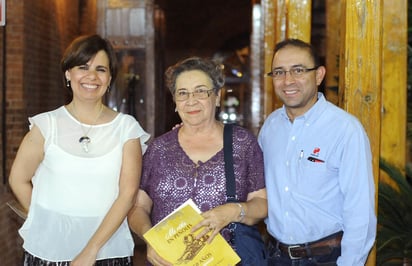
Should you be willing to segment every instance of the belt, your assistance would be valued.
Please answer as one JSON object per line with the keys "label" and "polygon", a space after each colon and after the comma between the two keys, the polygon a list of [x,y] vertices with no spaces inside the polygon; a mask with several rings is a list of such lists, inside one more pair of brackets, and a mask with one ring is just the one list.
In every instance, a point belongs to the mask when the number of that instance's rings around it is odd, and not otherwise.
{"label": "belt", "polygon": [[342,231],[331,235],[316,241],[306,243],[302,244],[291,245],[285,244],[279,241],[275,238],[270,235],[269,234],[269,238],[273,245],[279,249],[283,253],[289,256],[290,259],[299,259],[306,258],[314,256],[321,256],[330,254],[334,248],[339,247],[342,239],[343,233]]}

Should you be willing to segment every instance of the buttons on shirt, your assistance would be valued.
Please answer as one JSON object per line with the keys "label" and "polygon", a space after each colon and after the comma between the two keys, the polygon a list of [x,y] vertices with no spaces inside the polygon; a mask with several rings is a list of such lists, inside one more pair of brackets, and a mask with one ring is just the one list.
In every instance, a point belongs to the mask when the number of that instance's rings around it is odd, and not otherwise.
{"label": "buttons on shirt", "polygon": [[285,192],[288,192],[289,191],[289,187],[287,186],[284,188]]}

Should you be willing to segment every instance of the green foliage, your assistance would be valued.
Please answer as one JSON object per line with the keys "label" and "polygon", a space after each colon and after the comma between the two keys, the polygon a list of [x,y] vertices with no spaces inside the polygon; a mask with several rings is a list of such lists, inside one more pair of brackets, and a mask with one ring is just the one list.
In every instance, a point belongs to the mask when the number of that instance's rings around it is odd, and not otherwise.
{"label": "green foliage", "polygon": [[387,173],[396,185],[395,187],[382,182],[379,183],[378,204],[378,221],[377,244],[377,265],[411,265],[404,263],[412,262],[412,185],[407,177],[411,177],[409,168],[407,176],[398,169],[389,164],[381,159],[380,164],[380,168]]}

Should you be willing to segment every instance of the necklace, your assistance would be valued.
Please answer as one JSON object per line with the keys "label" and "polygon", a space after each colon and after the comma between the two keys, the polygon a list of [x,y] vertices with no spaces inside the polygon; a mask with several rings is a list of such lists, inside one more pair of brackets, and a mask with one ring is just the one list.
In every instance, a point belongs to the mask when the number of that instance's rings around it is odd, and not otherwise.
{"label": "necklace", "polygon": [[[78,140],[84,152],[87,153],[89,152],[89,148],[88,146],[91,141],[90,137],[88,135],[92,128],[95,123],[96,125],[96,123],[100,116],[103,110],[103,104],[101,104],[101,106],[100,110],[97,115],[94,121],[87,130],[84,129],[83,124],[78,118],[81,128],[82,132],[83,132],[83,136],[80,137],[79,140]],[[77,112],[76,113],[74,101],[73,103],[72,110],[77,119],[78,117]]]}

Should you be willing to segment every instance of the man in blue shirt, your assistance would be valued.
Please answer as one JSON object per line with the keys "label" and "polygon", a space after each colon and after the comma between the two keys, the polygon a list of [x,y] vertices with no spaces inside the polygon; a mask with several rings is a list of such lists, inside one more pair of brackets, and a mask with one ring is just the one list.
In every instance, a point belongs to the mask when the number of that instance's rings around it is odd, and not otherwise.
{"label": "man in blue shirt", "polygon": [[327,101],[322,93],[317,91],[326,73],[325,67],[320,65],[314,49],[311,45],[296,39],[288,39],[276,45],[272,65],[272,71],[266,75],[272,77],[276,95],[283,101],[283,107],[276,110],[267,118],[259,134],[259,142],[264,154],[265,176],[268,198],[268,217],[265,222],[270,235],[269,252],[269,265],[319,265],[315,263],[331,263],[321,265],[343,265],[347,266],[364,265],[376,235],[375,195],[370,144],[364,129],[355,117]]}

